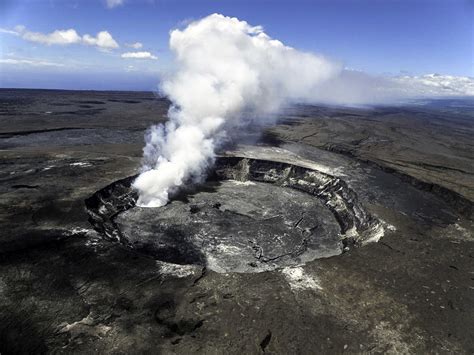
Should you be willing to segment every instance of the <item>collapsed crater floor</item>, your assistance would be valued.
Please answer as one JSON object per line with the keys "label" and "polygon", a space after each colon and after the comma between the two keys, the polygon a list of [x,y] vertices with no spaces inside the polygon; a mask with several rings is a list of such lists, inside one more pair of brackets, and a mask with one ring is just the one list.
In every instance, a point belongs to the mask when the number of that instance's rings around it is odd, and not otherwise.
{"label": "collapsed crater floor", "polygon": [[271,269],[278,267],[304,263],[308,261],[341,253],[342,247],[337,220],[321,201],[306,193],[291,189],[258,182],[226,180],[221,182],[209,182],[201,186],[185,200],[175,199],[162,208],[133,208],[118,215],[116,222],[124,238],[135,248],[147,252],[164,261],[181,264],[191,264],[204,265],[217,272],[251,272]]}
{"label": "collapsed crater floor", "polygon": [[185,188],[165,206],[158,208],[144,208],[136,206],[136,193],[131,186],[134,176],[118,181],[99,191],[86,201],[91,223],[106,237],[164,262],[204,266],[216,272],[260,272],[288,266],[301,265],[313,260],[340,254],[348,244],[359,244],[378,236],[383,230],[382,224],[365,210],[354,191],[341,179],[317,170],[278,161],[255,159],[239,156],[224,156],[217,158],[214,169],[205,183]]}

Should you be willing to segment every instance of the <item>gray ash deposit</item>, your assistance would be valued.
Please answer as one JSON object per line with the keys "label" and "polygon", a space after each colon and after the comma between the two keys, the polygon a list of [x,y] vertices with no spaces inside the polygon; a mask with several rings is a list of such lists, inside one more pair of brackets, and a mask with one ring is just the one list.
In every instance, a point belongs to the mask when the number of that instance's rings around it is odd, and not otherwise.
{"label": "gray ash deposit", "polygon": [[180,264],[201,265],[218,272],[259,272],[287,266],[300,265],[316,259],[340,254],[349,244],[359,244],[377,237],[383,230],[382,224],[368,213],[359,202],[356,194],[340,178],[312,169],[288,163],[234,156],[218,157],[213,171],[205,183],[183,191],[162,208],[143,208],[136,206],[136,192],[130,187],[133,177],[118,181],[99,191],[86,201],[90,220],[97,230],[107,237],[162,261]]}

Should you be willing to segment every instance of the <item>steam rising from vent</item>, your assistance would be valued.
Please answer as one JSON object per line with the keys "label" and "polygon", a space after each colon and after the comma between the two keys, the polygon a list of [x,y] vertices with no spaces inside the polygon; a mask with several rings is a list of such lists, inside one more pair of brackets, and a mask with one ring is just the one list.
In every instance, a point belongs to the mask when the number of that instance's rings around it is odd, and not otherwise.
{"label": "steam rising from vent", "polygon": [[260,26],[253,27],[244,21],[214,14],[190,24],[185,30],[173,30],[170,35],[170,47],[176,57],[177,70],[161,85],[162,92],[173,102],[168,114],[169,119],[166,124],[151,127],[146,138],[143,171],[133,184],[139,193],[138,206],[158,207],[166,204],[171,193],[188,181],[199,181],[214,160],[216,147],[225,139],[227,133],[254,119],[262,120],[274,113],[284,104],[300,102],[359,105],[399,102],[403,100],[424,97],[462,95],[474,95],[474,79],[466,77],[454,77],[435,74],[416,77],[376,77],[362,72],[345,69],[339,64],[313,54],[301,52],[287,46],[265,34]]}
{"label": "steam rising from vent", "polygon": [[342,70],[341,66],[316,55],[300,52],[272,39],[264,33],[261,27],[252,27],[244,21],[214,14],[189,25],[186,29],[171,31],[170,47],[177,57],[177,72],[162,84],[162,90],[171,100],[173,104],[168,114],[169,120],[166,124],[152,127],[147,137],[147,143],[144,149],[145,161],[144,171],[133,184],[139,191],[138,206],[157,207],[165,205],[171,192],[190,179],[200,179],[208,166],[213,163],[215,148],[226,134],[226,129],[239,126],[245,112],[246,118],[275,112],[285,102],[305,99],[318,85],[335,76]]}

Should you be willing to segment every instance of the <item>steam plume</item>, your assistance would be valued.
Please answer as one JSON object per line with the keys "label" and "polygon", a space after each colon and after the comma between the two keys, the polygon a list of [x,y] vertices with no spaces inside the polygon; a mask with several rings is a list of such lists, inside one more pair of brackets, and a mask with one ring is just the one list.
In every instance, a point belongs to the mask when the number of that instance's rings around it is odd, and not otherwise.
{"label": "steam plume", "polygon": [[227,131],[254,117],[261,119],[276,111],[284,104],[298,101],[302,102],[359,105],[399,102],[409,98],[455,95],[474,95],[474,82],[473,78],[444,76],[435,74],[418,77],[376,77],[365,73],[343,69],[341,65],[314,54],[301,52],[287,46],[265,34],[260,26],[255,27],[237,19],[214,14],[190,24],[185,30],[173,30],[170,35],[170,47],[176,57],[177,71],[162,83],[162,91],[173,103],[168,113],[169,119],[166,124],[152,127],[146,137],[143,171],[133,184],[139,192],[138,206],[158,207],[166,204],[171,193],[185,182],[200,179],[208,166],[213,163],[215,149],[225,136]]}
{"label": "steam plume", "polygon": [[214,14],[189,25],[186,29],[172,31],[170,37],[170,48],[176,55],[178,67],[177,72],[162,84],[162,90],[174,103],[169,111],[169,120],[165,125],[153,126],[148,135],[145,150],[145,171],[133,182],[139,193],[138,206],[157,207],[167,204],[169,193],[189,179],[198,179],[214,159],[214,149],[227,128],[238,125],[244,111],[246,115],[274,113],[284,102],[303,99],[319,85],[341,71],[341,66],[316,55],[297,51],[266,35],[260,26],[254,27],[237,19]]}

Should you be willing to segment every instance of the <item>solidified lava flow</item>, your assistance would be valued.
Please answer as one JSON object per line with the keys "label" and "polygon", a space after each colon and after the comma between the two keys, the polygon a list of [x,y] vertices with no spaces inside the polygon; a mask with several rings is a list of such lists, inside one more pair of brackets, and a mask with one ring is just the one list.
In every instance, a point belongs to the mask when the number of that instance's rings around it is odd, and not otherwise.
{"label": "solidified lava flow", "polygon": [[350,244],[360,245],[378,235],[383,227],[381,223],[369,213],[359,201],[354,191],[341,179],[319,171],[287,163],[233,156],[217,157],[214,168],[206,182],[177,194],[166,206],[158,208],[141,208],[135,205],[137,194],[130,186],[135,177],[119,180],[97,192],[85,201],[92,225],[105,237],[162,261],[180,264],[202,265],[218,272],[257,272],[304,263],[315,259],[339,254]]}

